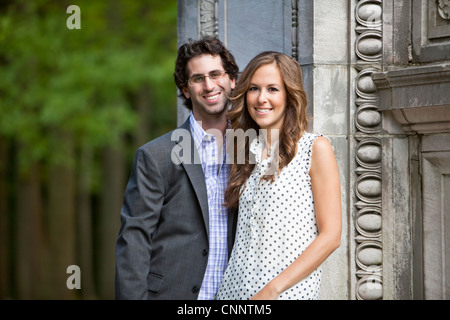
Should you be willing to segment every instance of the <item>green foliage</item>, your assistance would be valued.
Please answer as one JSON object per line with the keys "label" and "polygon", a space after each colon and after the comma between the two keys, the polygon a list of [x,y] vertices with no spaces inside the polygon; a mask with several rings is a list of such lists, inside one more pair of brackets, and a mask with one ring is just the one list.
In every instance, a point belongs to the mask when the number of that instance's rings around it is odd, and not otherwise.
{"label": "green foliage", "polygon": [[[68,2],[50,0],[30,1],[22,0],[12,2],[4,7],[0,17],[0,136],[14,138],[22,147],[20,157],[23,161],[22,165],[26,166],[35,161],[48,161],[65,158],[65,139],[70,136],[77,145],[88,145],[93,149],[114,145],[122,137],[133,133],[139,120],[133,98],[146,86],[151,89],[151,126],[155,130],[149,133],[149,139],[176,124],[176,89],[173,83],[173,69],[176,53],[176,0],[150,0],[140,1],[118,0],[93,1],[89,0]],[[77,4],[81,10],[81,29],[67,29],[66,22],[70,15],[66,11],[69,4]]]}

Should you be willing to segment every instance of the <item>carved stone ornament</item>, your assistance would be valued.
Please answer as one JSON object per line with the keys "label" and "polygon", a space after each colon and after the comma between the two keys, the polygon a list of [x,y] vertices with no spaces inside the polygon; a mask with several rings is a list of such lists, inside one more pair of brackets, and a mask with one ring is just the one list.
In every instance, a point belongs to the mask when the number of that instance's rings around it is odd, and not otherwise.
{"label": "carved stone ornament", "polygon": [[292,0],[291,4],[292,14],[292,28],[291,35],[292,51],[291,55],[296,61],[298,58],[298,4],[297,0]]}
{"label": "carved stone ornament", "polygon": [[438,4],[438,12],[440,17],[446,20],[450,20],[450,0],[437,0]]}
{"label": "carved stone ornament", "polygon": [[355,81],[356,109],[354,119],[356,134],[355,160],[357,164],[355,171],[355,193],[356,201],[355,206],[356,212],[354,220],[356,250],[355,254],[356,276],[357,280],[355,291],[356,299],[366,300],[383,299],[383,291],[382,274],[383,270],[382,261],[382,219],[381,204],[382,198],[381,163],[381,140],[378,135],[381,130],[381,117],[379,106],[377,89],[371,77],[372,73],[379,71],[381,67],[382,53],[382,0],[359,0],[355,7],[356,32],[355,51],[357,61],[355,66],[358,72]]}
{"label": "carved stone ornament", "polygon": [[200,25],[200,36],[204,36],[208,35],[218,37],[218,22],[217,18],[218,14],[217,15],[218,7],[218,0],[201,0],[199,8],[200,19],[199,17]]}

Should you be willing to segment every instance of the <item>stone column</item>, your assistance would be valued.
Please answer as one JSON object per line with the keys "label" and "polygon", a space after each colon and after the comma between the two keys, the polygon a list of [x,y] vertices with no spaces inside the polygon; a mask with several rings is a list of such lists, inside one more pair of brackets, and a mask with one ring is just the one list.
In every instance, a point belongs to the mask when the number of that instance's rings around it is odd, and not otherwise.
{"label": "stone column", "polygon": [[298,1],[298,60],[303,68],[304,83],[308,98],[308,115],[311,119],[310,124],[310,131],[323,134],[329,138],[334,149],[340,173],[342,200],[343,228],[341,245],[326,261],[323,266],[323,275],[320,299],[347,299],[351,298],[350,276],[352,267],[349,263],[354,249],[351,211],[351,206],[353,196],[351,192],[352,179],[351,175],[352,169],[349,160],[352,156],[353,140],[351,136],[353,131],[352,118],[355,107],[351,101],[353,95],[352,82],[356,73],[351,66],[353,56],[348,42],[352,40],[352,35],[349,31],[349,21],[352,15],[350,2],[346,0],[324,0],[322,1]]}
{"label": "stone column", "polygon": [[357,247],[350,253],[354,254],[354,269],[352,274],[356,275],[356,284],[352,285],[352,298],[370,300],[383,298],[383,255],[382,218],[384,214],[381,204],[382,200],[382,156],[381,116],[379,112],[378,95],[371,77],[372,73],[380,70],[382,58],[382,0],[359,0],[354,3],[354,34],[356,38],[351,43],[356,57],[352,68],[357,72],[354,81],[354,96],[353,133],[349,161],[355,164],[351,171],[353,182],[354,201],[352,205],[352,223],[354,232],[352,242]]}

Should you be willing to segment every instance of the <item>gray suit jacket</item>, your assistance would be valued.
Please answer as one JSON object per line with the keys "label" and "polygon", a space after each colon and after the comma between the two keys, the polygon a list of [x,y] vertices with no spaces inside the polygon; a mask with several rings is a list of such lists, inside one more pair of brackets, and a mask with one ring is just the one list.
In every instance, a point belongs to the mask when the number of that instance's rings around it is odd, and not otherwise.
{"label": "gray suit jacket", "polygon": [[[172,152],[179,142],[171,140],[172,131],[138,148],[136,155],[134,165],[125,193],[121,214],[121,227],[116,246],[116,299],[197,299],[206,268],[208,257],[208,248],[209,218],[206,186],[201,164],[189,163],[175,164],[172,158],[180,152]],[[236,225],[236,213],[229,210],[228,229],[228,247],[230,256]],[[198,157],[193,138],[189,134],[192,153]],[[180,128],[190,131],[189,118]]]}

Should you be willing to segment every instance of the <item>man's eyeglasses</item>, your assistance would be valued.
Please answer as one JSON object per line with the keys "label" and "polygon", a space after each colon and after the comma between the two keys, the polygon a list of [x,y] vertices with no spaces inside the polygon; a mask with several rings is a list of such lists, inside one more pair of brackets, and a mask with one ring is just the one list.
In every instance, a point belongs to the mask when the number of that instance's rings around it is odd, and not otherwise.
{"label": "man's eyeglasses", "polygon": [[195,75],[188,79],[188,83],[190,86],[199,85],[203,84],[206,80],[206,77],[208,77],[214,82],[222,78],[227,72],[220,70],[216,70],[209,72],[208,75]]}

